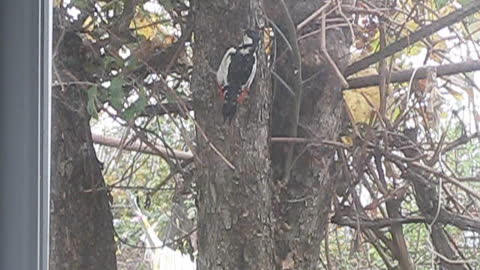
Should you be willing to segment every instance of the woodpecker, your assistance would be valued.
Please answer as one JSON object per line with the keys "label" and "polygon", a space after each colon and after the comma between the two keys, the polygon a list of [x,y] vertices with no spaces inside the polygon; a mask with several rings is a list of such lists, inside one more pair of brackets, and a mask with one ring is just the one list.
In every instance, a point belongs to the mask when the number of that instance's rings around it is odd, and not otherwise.
{"label": "woodpecker", "polygon": [[243,35],[243,39],[239,46],[229,48],[226,52],[217,71],[217,82],[220,88],[221,95],[224,101],[222,110],[225,123],[228,119],[230,123],[236,112],[238,103],[242,104],[247,95],[256,73],[257,65],[257,50],[259,46],[259,32],[254,30],[246,30]]}

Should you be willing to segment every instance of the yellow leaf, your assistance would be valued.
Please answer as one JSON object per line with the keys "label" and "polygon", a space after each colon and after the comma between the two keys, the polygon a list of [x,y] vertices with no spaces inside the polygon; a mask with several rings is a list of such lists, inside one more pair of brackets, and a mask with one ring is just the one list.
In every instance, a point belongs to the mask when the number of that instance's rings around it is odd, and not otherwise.
{"label": "yellow leaf", "polygon": [[265,51],[267,55],[271,55],[273,44],[273,39],[272,41],[273,34],[273,30],[270,28],[266,28],[263,32],[263,42],[265,45]]}
{"label": "yellow leaf", "polygon": [[53,3],[54,7],[58,7],[62,6],[63,2],[63,0],[54,0]]}
{"label": "yellow leaf", "polygon": [[[355,123],[369,123],[370,120],[374,111],[379,109],[380,103],[380,98],[379,91],[378,87],[368,87],[355,90],[348,90],[343,92],[343,96],[346,103],[349,109],[352,114]],[[371,108],[373,104],[374,108]]]}
{"label": "yellow leaf", "polygon": [[449,115],[447,112],[441,112],[440,114],[440,118],[445,119],[447,119]]}
{"label": "yellow leaf", "polygon": [[456,10],[454,6],[451,4],[447,4],[449,5],[446,5],[440,9],[439,14],[440,17],[443,17],[455,11]]}
{"label": "yellow leaf", "polygon": [[82,28],[86,28],[86,30],[91,31],[93,31],[94,27],[94,25],[93,20],[91,16],[88,16],[85,20],[82,25]]}
{"label": "yellow leaf", "polygon": [[446,89],[456,100],[460,101],[464,100],[464,98],[463,94],[451,88],[446,88]]}
{"label": "yellow leaf", "polygon": [[432,40],[434,44],[434,49],[448,50],[447,49],[447,47],[445,39],[444,39],[437,34],[433,34],[435,35],[432,35]]}
{"label": "yellow leaf", "polygon": [[406,28],[409,30],[414,31],[418,30],[419,25],[413,20],[410,20],[410,21],[406,23]]}
{"label": "yellow leaf", "polygon": [[474,22],[468,25],[468,29],[470,34],[472,34],[472,38],[476,40],[480,38],[480,21],[476,21],[478,22]]}
{"label": "yellow leaf", "polygon": [[155,14],[149,13],[145,15],[140,9],[137,9],[136,13],[134,17],[129,26],[132,29],[139,35],[143,36],[148,40],[153,40],[155,36],[159,34],[164,32],[161,29],[160,18]]}
{"label": "yellow leaf", "polygon": [[416,43],[408,48],[407,55],[410,56],[414,56],[418,55],[424,51],[425,47],[422,43]]}
{"label": "yellow leaf", "polygon": [[349,136],[341,136],[340,138],[343,143],[349,145],[353,145],[353,139]]}
{"label": "yellow leaf", "polygon": [[397,106],[395,106],[393,110],[392,110],[390,115],[390,119],[393,121],[397,120],[397,119],[401,114],[401,109]]}
{"label": "yellow leaf", "polygon": [[155,36],[151,39],[151,43],[152,49],[159,48],[164,48],[168,47],[173,44],[176,40],[176,39],[174,36],[170,35],[165,35],[161,33],[158,33],[154,35]]}

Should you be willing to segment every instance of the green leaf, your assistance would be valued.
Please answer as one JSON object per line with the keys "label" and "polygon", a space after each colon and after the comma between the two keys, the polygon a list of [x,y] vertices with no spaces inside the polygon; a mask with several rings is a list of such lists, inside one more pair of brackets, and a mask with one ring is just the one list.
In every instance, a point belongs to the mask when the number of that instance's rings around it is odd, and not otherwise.
{"label": "green leaf", "polygon": [[112,79],[110,87],[110,102],[113,107],[117,110],[122,110],[123,108],[123,102],[125,95],[124,91],[122,86],[124,82],[123,80],[117,77],[113,79]]}
{"label": "green leaf", "polygon": [[87,6],[87,1],[85,0],[74,0],[73,3],[77,8],[81,9],[81,10],[86,8]]}
{"label": "green leaf", "polygon": [[407,53],[405,53],[409,56],[415,56],[420,54],[425,48],[424,44],[423,46],[420,42],[413,45],[407,49]]}
{"label": "green leaf", "polygon": [[108,55],[104,57],[104,61],[103,61],[105,70],[106,69],[109,69],[115,64],[117,68],[125,66],[123,60],[117,57],[113,57]]}
{"label": "green leaf", "polygon": [[171,0],[161,0],[159,1],[162,6],[166,9],[169,10],[169,9],[173,9],[174,7],[174,5],[173,5]]}
{"label": "green leaf", "polygon": [[98,92],[97,85],[94,85],[88,89],[87,92],[88,99],[87,106],[87,111],[93,118],[98,119],[97,106],[96,106],[98,102],[97,100],[97,96]]}
{"label": "green leaf", "polygon": [[449,0],[436,0],[435,2],[437,9],[441,8],[448,4]]}
{"label": "green leaf", "polygon": [[177,102],[177,98],[178,98],[175,93],[173,93],[169,91],[165,93],[165,95],[167,102],[172,103],[173,103]]}
{"label": "green leaf", "polygon": [[141,63],[135,58],[137,57],[132,56],[129,58],[130,59],[126,61],[125,66],[128,71],[132,71],[136,69],[141,66]]}
{"label": "green leaf", "polygon": [[479,21],[468,24],[468,29],[470,33],[473,33],[472,37],[475,41],[476,40],[480,38],[480,21]]}
{"label": "green leaf", "polygon": [[467,4],[468,4],[474,0],[459,0],[458,2],[463,6]]}

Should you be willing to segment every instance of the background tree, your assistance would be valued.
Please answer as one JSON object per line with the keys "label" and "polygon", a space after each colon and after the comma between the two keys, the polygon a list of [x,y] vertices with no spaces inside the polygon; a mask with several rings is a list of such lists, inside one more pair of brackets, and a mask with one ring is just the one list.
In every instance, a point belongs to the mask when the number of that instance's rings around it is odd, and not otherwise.
{"label": "background tree", "polygon": [[[79,85],[61,85],[53,88],[52,113],[52,169],[50,231],[50,269],[117,269],[116,264],[114,234],[111,213],[101,169],[101,165],[97,160],[91,135],[89,121],[91,117],[87,110],[88,95]],[[54,56],[54,65],[56,74],[67,72],[73,81],[91,81],[94,77],[85,68],[91,61],[88,56],[80,52],[84,50],[81,38],[76,35],[74,29],[61,27],[66,21],[57,11],[54,22],[54,43],[57,49]]]}

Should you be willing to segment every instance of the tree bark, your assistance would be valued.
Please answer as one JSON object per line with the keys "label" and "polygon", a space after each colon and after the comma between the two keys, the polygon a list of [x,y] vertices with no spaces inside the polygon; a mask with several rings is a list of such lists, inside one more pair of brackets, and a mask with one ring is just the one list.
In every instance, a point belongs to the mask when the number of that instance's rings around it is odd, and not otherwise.
{"label": "tree bark", "polygon": [[[89,116],[85,109],[85,96],[77,89],[68,89],[66,93],[55,92],[59,97],[53,100],[52,143],[52,172],[51,195],[51,234],[50,269],[80,269],[116,269],[115,247],[112,218],[100,165],[97,160],[90,132]],[[75,112],[65,105],[77,107],[79,111]]]}
{"label": "tree bark", "polygon": [[[249,8],[259,1],[219,1],[198,1],[194,3],[196,18],[194,64],[194,70],[191,88],[195,89],[193,105],[197,122],[208,138],[204,138],[197,128],[198,154],[201,161],[197,173],[199,221],[199,269],[319,269],[320,245],[328,219],[334,186],[331,176],[335,167],[333,163],[334,149],[321,146],[309,147],[306,151],[299,145],[294,150],[295,162],[288,182],[282,182],[287,147],[280,144],[269,147],[269,110],[273,99],[273,108],[271,132],[276,136],[287,136],[292,124],[292,95],[278,84],[274,88],[274,98],[270,94],[267,73],[263,56],[249,100],[241,109],[231,126],[223,124],[221,117],[221,102],[218,98],[214,75],[209,72],[209,66],[216,69],[227,47],[239,43],[242,28],[252,27],[253,16],[258,10]],[[340,83],[323,57],[320,34],[303,40],[299,43],[304,78],[311,78],[303,85],[304,93],[300,110],[299,136],[337,139],[342,121],[343,104]],[[349,40],[342,29],[328,31],[327,44],[329,53],[342,70],[346,68]],[[292,1],[286,1],[295,23],[299,23],[324,3],[316,1]],[[278,1],[265,1],[267,14],[281,29],[285,29],[285,20],[281,20]],[[276,70],[290,84],[293,80],[288,57],[276,63]],[[234,164],[235,170],[230,169],[222,158],[210,147],[209,142],[213,143],[228,160]],[[220,29],[212,29],[212,25],[221,25]],[[270,173],[270,156],[274,173]],[[287,46],[280,46],[279,53]],[[271,224],[274,216],[276,224]]]}
{"label": "tree bark", "polygon": [[[334,178],[335,166],[334,161],[335,149],[323,146],[296,146],[294,150],[294,162],[291,167],[290,176],[285,180],[285,169],[286,147],[276,143],[272,148],[272,160],[275,180],[279,193],[275,200],[276,216],[276,254],[284,269],[318,269],[320,264],[320,248],[331,208],[331,203],[334,192]],[[343,102],[340,82],[321,51],[321,33],[301,40],[298,44],[302,59],[303,99],[301,105],[298,136],[336,140],[339,134],[343,118]],[[281,83],[275,83],[272,120],[272,136],[287,136],[287,131],[294,124],[291,120],[292,95]],[[345,69],[348,63],[349,36],[341,29],[328,30],[326,39],[327,50],[341,71]],[[304,1],[289,0],[285,2],[296,26],[323,5],[325,1]],[[270,18],[285,32],[286,22],[277,1],[268,0],[267,11]],[[276,63],[276,70],[285,81],[291,83],[294,71],[290,69],[288,56]],[[304,31],[312,31],[311,26],[318,28],[319,22],[305,26]],[[282,53],[286,46],[280,44],[278,54]]]}
{"label": "tree bark", "polygon": [[[97,159],[93,144],[89,123],[90,117],[86,109],[87,103],[87,97],[86,90],[73,87],[62,89],[56,86],[53,90],[52,115],[52,169],[50,227],[50,269],[92,270],[117,269],[116,264],[114,233],[111,213],[100,164]],[[68,70],[81,80],[89,81],[88,74],[83,71],[84,60],[82,54],[78,53],[82,45],[81,39],[74,32],[66,32],[61,42],[55,62],[58,71],[68,66]],[[57,43],[60,32],[58,25],[54,25],[54,39]]]}
{"label": "tree bark", "polygon": [[[241,43],[243,29],[255,27],[255,14],[260,12],[260,0],[210,0],[192,2],[195,19],[195,37],[194,66],[191,87],[194,91],[193,106],[197,123],[197,152],[199,159],[196,173],[198,217],[199,254],[197,264],[197,270],[234,269],[275,269],[271,198],[272,193],[269,140],[270,136],[269,127],[271,94],[264,50],[259,48],[259,64],[255,81],[251,88],[249,97],[238,109],[237,114],[231,124],[222,120],[222,102],[219,97],[215,76],[210,70],[217,68],[227,48]],[[229,167],[225,159],[232,163],[235,169]],[[213,149],[212,144],[220,152],[223,157]]]}

